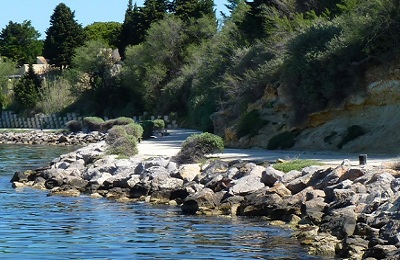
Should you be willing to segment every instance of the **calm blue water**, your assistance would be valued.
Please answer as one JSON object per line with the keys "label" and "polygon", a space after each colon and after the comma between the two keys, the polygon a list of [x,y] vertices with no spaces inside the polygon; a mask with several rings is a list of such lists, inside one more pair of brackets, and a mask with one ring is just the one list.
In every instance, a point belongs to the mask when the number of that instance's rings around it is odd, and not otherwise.
{"label": "calm blue water", "polygon": [[291,239],[289,231],[269,226],[259,218],[242,218],[187,216],[181,215],[179,208],[164,206],[150,206],[143,203],[121,203],[104,199],[92,199],[88,197],[71,198],[56,196],[47,196],[46,192],[28,188],[15,190],[9,181],[16,170],[31,169],[45,164],[62,153],[66,152],[66,147],[22,146],[12,146],[0,145],[0,259],[322,259],[317,257],[308,256],[295,240]]}

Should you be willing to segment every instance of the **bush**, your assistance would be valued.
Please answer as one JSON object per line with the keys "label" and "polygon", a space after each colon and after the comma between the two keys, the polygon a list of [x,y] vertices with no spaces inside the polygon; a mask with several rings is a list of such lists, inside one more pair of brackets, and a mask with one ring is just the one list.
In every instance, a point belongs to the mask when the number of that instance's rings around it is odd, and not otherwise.
{"label": "bush", "polygon": [[282,149],[288,149],[294,146],[295,142],[295,138],[297,135],[296,133],[290,132],[284,132],[275,136],[270,139],[267,145],[267,149],[271,150]]}
{"label": "bush", "polygon": [[106,138],[106,143],[110,145],[112,145],[118,138],[127,136],[128,135],[124,127],[122,126],[117,125],[108,130],[108,134]]}
{"label": "bush", "polygon": [[142,127],[144,131],[143,134],[143,139],[149,139],[153,134],[153,128],[154,124],[153,121],[149,120],[144,120],[146,121],[141,121],[140,124]]}
{"label": "bush", "polygon": [[205,158],[205,155],[223,151],[224,147],[224,143],[221,137],[210,133],[204,132],[206,133],[192,135],[185,140],[180,151],[174,159],[179,163],[194,163],[200,160]]}
{"label": "bush", "polygon": [[165,127],[165,123],[163,119],[156,119],[154,120],[153,121],[153,130],[163,130]]}
{"label": "bush", "polygon": [[84,120],[84,125],[87,129],[89,131],[101,131],[103,126],[104,121],[102,118],[96,117],[85,117]]}
{"label": "bush", "polygon": [[343,146],[349,142],[365,134],[366,132],[363,128],[358,125],[352,125],[347,129],[347,133],[346,136],[343,137],[342,141],[338,144],[337,148],[341,150]]}
{"label": "bush", "polygon": [[138,154],[137,141],[137,139],[133,136],[129,135],[125,135],[116,139],[110,146],[108,149],[108,153],[126,157],[134,156],[134,155]]}
{"label": "bush", "polygon": [[74,133],[82,131],[82,126],[81,122],[80,122],[76,120],[71,120],[66,123],[66,127],[67,127],[69,131],[74,132]]}
{"label": "bush", "polygon": [[143,137],[143,131],[144,133],[143,127],[139,124],[135,123],[131,123],[123,126],[125,130],[128,135],[131,135],[135,137],[139,140]]}
{"label": "bush", "polygon": [[113,126],[118,125],[127,125],[135,122],[132,118],[126,117],[119,117],[115,119],[110,119],[104,122],[102,127],[104,131],[106,131],[112,128]]}

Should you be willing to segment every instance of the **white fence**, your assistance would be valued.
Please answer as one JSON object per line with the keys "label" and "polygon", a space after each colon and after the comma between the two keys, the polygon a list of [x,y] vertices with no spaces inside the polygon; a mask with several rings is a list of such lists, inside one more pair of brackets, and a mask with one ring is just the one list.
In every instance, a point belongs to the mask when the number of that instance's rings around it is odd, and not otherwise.
{"label": "white fence", "polygon": [[[18,128],[41,129],[55,129],[66,128],[66,124],[68,121],[75,120],[80,121],[83,125],[83,117],[82,117],[75,113],[67,113],[66,116],[62,117],[55,114],[46,115],[44,114],[36,114],[31,117],[27,117],[19,116],[15,113],[11,111],[2,111],[0,119],[0,128]],[[176,128],[177,126],[175,119],[170,121],[168,116],[160,116],[156,117],[154,116],[150,116],[149,119],[153,120],[159,118],[164,120],[167,128]],[[144,116],[140,116],[136,117],[132,117],[137,122],[142,120]]]}
{"label": "white fence", "polygon": [[0,124],[0,128],[35,128],[40,129],[65,128],[68,121],[75,120],[81,121],[83,124],[83,118],[78,116],[74,113],[67,113],[65,117],[58,116],[55,114],[46,115],[44,114],[37,114],[31,117],[25,117],[19,116],[11,111],[4,111],[1,113]]}

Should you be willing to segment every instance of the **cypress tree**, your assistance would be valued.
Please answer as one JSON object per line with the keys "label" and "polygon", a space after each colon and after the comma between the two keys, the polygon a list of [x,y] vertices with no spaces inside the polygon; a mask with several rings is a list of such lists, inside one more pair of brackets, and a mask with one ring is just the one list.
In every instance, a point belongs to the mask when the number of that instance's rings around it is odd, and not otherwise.
{"label": "cypress tree", "polygon": [[46,37],[44,44],[43,55],[53,64],[61,69],[69,65],[70,65],[73,54],[76,47],[82,46],[85,40],[85,35],[82,26],[74,19],[75,13],[63,3],[61,3],[55,8],[50,20],[50,26],[46,32]]}
{"label": "cypress tree", "polygon": [[38,101],[40,100],[41,80],[34,70],[31,63],[28,68],[28,72],[21,78],[14,88],[14,94],[16,103],[17,101],[17,106],[22,110],[29,109],[33,109]]}
{"label": "cypress tree", "polygon": [[176,15],[185,21],[188,21],[192,19],[197,19],[207,15],[210,15],[215,16],[213,8],[214,6],[214,1],[212,0],[174,0],[172,4],[172,10],[175,14]]}
{"label": "cypress tree", "polygon": [[125,55],[125,50],[127,46],[132,45],[136,45],[144,41],[145,33],[145,17],[143,13],[137,5],[132,5],[132,0],[129,0],[127,9],[125,13],[125,18],[121,28],[121,30],[118,41],[118,47],[120,54],[124,59]]}

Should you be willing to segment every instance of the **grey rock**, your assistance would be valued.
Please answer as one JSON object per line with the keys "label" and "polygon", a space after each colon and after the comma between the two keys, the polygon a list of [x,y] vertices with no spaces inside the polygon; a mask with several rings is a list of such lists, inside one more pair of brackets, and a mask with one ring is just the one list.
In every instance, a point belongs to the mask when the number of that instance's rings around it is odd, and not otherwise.
{"label": "grey rock", "polygon": [[234,195],[245,195],[253,192],[266,186],[261,182],[261,181],[259,176],[255,175],[248,175],[246,176],[241,178],[237,180],[232,181],[232,187],[230,187],[229,192]]}
{"label": "grey rock", "polygon": [[266,170],[262,172],[261,181],[263,183],[267,186],[272,187],[275,183],[276,182],[281,180],[284,175],[284,172],[277,170],[270,166],[265,169]]}

